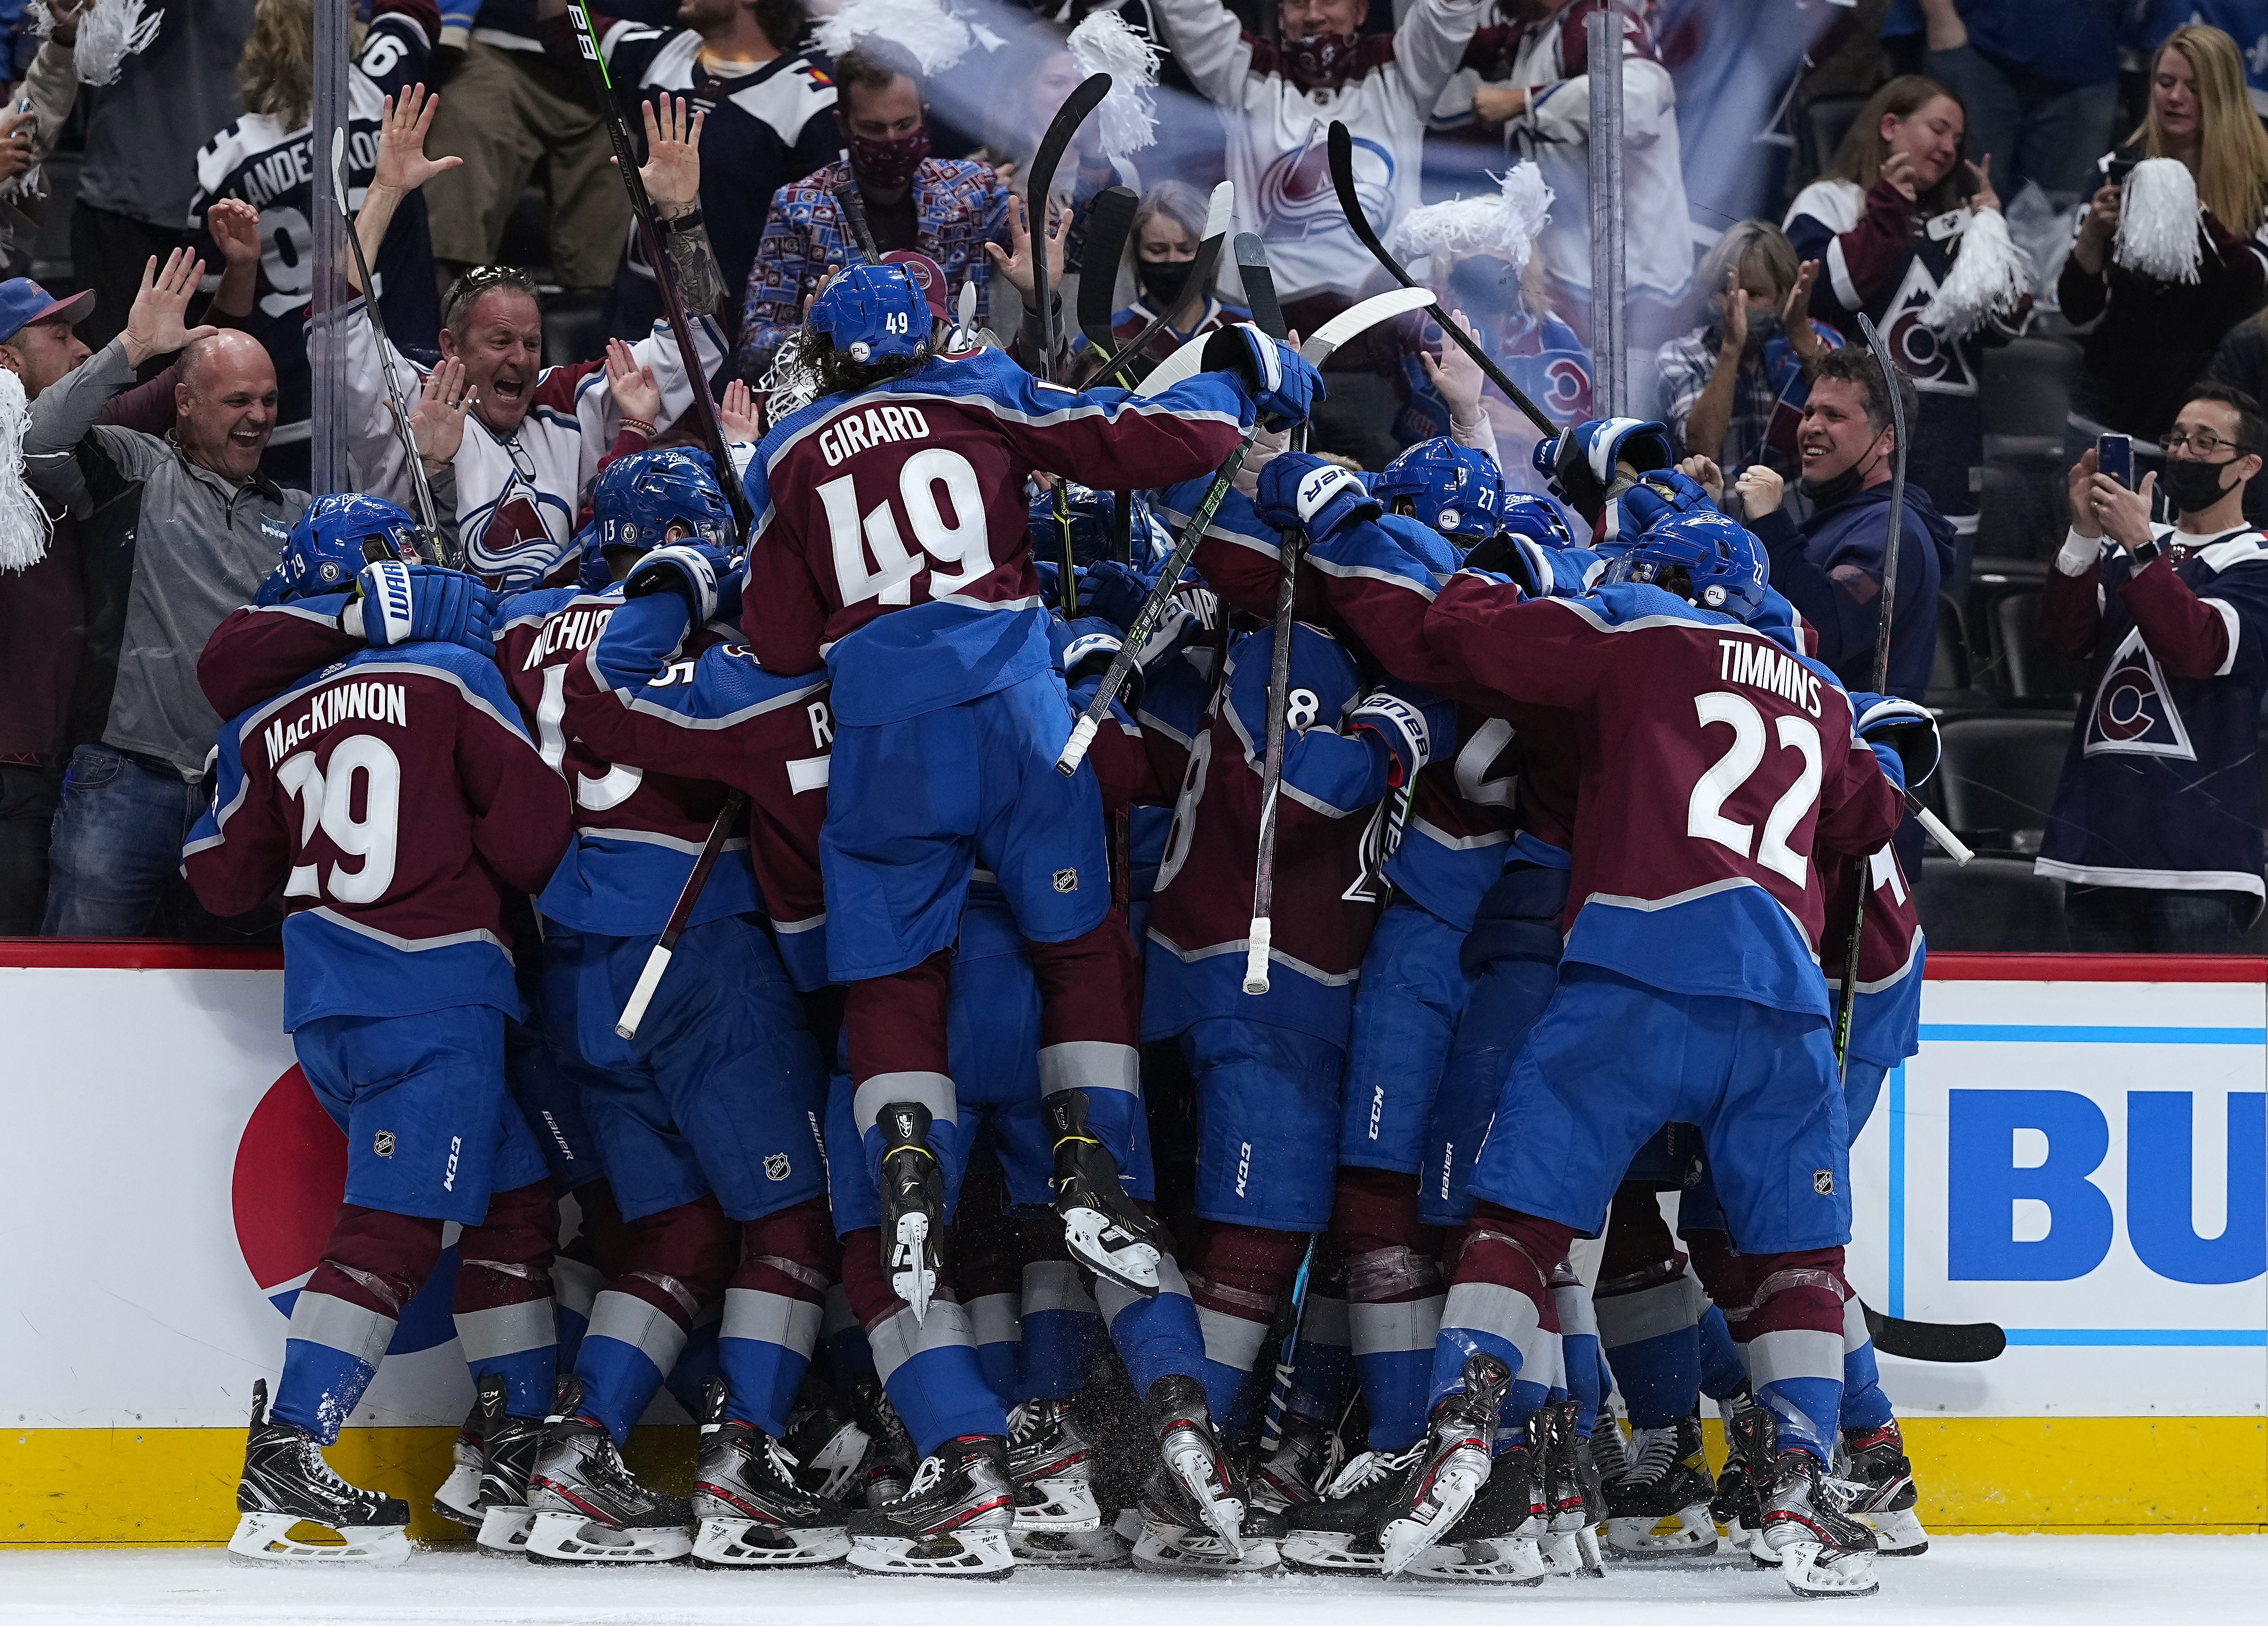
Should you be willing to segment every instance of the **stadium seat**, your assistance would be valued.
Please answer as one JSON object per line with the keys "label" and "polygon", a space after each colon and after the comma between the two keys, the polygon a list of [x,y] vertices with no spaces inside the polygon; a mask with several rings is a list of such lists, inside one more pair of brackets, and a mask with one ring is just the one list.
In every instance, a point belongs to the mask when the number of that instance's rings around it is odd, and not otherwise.
{"label": "stadium seat", "polygon": [[2058,655],[2040,644],[2037,629],[2038,592],[2028,590],[2002,594],[1993,600],[1994,644],[2006,688],[2013,699],[2076,708],[2085,690],[2088,676],[2087,665]]}
{"label": "stadium seat", "polygon": [[1980,856],[1966,866],[1957,866],[1951,858],[1933,851],[1925,856],[1917,891],[1917,909],[1932,952],[2058,952],[2066,948],[2061,883],[2036,875],[2030,858]]}
{"label": "stadium seat", "polygon": [[2062,459],[2071,387],[2079,372],[2082,353],[2079,345],[2067,340],[2026,337],[1985,350],[1979,397],[1989,460],[1996,463],[2011,453]]}
{"label": "stadium seat", "polygon": [[1942,725],[1943,756],[1939,774],[1947,823],[1972,842],[2004,850],[2035,852],[2046,825],[2073,726],[2073,717],[2065,714],[2011,712],[1957,718]]}

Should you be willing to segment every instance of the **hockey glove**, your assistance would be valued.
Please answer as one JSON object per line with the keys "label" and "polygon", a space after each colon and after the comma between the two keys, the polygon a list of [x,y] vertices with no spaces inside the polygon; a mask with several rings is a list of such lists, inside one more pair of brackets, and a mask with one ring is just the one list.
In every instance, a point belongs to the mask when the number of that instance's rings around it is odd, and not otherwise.
{"label": "hockey glove", "polygon": [[1618,497],[1624,519],[1617,534],[1626,541],[1636,539],[1661,520],[1686,511],[1714,511],[1715,505],[1697,482],[1672,467],[1649,471]]}
{"label": "hockey glove", "polygon": [[1048,632],[1055,663],[1070,688],[1101,676],[1123,645],[1120,629],[1100,617],[1083,617],[1075,622],[1050,621]]}
{"label": "hockey glove", "polygon": [[485,655],[492,654],[491,631],[497,606],[496,596],[478,580],[458,570],[383,558],[366,564],[357,577],[357,596],[341,616],[342,630],[359,633],[371,646],[384,648],[422,640],[454,643]]}
{"label": "hockey glove", "polygon": [[1104,560],[1086,568],[1080,583],[1080,603],[1083,610],[1112,624],[1122,631],[1129,628],[1150,592],[1151,582],[1129,565]]}
{"label": "hockey glove", "polygon": [[1941,744],[1937,722],[1929,710],[1910,700],[1853,690],[1848,696],[1854,710],[1856,733],[1880,754],[1884,747],[1893,750],[1901,761],[1900,784],[1905,789],[1918,790],[1933,774],[1939,763]]}
{"label": "hockey glove", "polygon": [[1412,684],[1388,683],[1366,695],[1350,716],[1351,731],[1368,731],[1377,735],[1395,756],[1402,769],[1395,784],[1406,784],[1438,754],[1454,747],[1455,726],[1454,704]]}
{"label": "hockey glove", "polygon": [[1286,452],[1270,462],[1262,475],[1256,509],[1263,520],[1278,529],[1304,528],[1312,541],[1321,542],[1352,523],[1374,519],[1384,511],[1357,475],[1313,453]]}
{"label": "hockey glove", "polygon": [[1221,327],[1209,338],[1203,357],[1206,370],[1233,372],[1241,377],[1261,417],[1292,424],[1307,420],[1314,404],[1327,397],[1328,390],[1317,370],[1289,344],[1269,337],[1249,322]]}
{"label": "hockey glove", "polygon": [[1580,576],[1565,564],[1557,563],[1554,553],[1532,539],[1500,531],[1469,549],[1460,567],[1509,579],[1528,597],[1574,596],[1583,592]]}
{"label": "hockey glove", "polygon": [[674,592],[685,601],[696,629],[720,615],[736,622],[740,616],[740,576],[722,550],[705,544],[679,543],[651,550],[641,558],[624,582],[624,598],[634,599],[661,592]]}

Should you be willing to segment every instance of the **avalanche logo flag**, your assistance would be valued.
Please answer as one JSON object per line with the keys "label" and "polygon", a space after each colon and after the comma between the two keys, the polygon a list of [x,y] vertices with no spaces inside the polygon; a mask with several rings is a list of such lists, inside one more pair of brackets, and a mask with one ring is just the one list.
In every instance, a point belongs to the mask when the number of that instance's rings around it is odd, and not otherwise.
{"label": "avalanche logo flag", "polygon": [[[240,1252],[260,1291],[288,1319],[299,1291],[320,1259],[347,1182],[348,1148],[345,1137],[324,1110],[297,1064],[273,1082],[253,1113],[239,1140],[232,1178],[232,1210]],[[456,1335],[451,1309],[459,1255],[451,1225],[443,1232],[450,1244],[423,1288],[405,1307],[387,1353],[410,1354],[450,1342]]]}
{"label": "avalanche logo flag", "polygon": [[2138,627],[2130,630],[2119,645],[2095,698],[2088,723],[2084,754],[2125,754],[2195,761],[2196,753],[2159,666]]}

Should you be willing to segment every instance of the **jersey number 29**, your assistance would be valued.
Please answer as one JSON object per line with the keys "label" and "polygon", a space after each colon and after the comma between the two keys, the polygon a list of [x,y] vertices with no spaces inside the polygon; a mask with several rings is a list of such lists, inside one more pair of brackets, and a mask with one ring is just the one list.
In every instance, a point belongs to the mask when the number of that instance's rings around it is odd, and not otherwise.
{"label": "jersey number 29", "polygon": [[[298,752],[277,765],[277,783],[299,804],[301,818],[295,848],[304,856],[320,829],[341,853],[362,858],[357,871],[335,864],[322,876],[316,863],[294,864],[285,887],[285,896],[326,897],[345,904],[368,904],[384,895],[396,868],[401,776],[400,761],[389,745],[373,735],[352,734],[338,741],[330,753],[328,775],[312,750]],[[354,816],[357,779],[361,780],[361,817]]]}

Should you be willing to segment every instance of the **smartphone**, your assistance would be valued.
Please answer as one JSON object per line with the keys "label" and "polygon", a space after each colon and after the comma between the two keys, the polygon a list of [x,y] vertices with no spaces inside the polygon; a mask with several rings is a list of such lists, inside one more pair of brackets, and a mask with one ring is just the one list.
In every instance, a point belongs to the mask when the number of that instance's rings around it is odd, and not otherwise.
{"label": "smartphone", "polygon": [[2098,437],[2096,449],[2099,472],[2107,475],[2129,489],[2134,489],[2134,482],[2131,436],[2119,433],[2104,433]]}
{"label": "smartphone", "polygon": [[2123,186],[2139,160],[2132,158],[2110,158],[2104,160],[2103,165],[2106,184],[2112,186]]}

